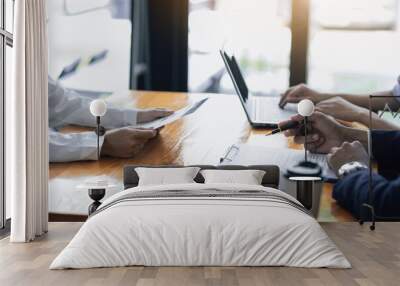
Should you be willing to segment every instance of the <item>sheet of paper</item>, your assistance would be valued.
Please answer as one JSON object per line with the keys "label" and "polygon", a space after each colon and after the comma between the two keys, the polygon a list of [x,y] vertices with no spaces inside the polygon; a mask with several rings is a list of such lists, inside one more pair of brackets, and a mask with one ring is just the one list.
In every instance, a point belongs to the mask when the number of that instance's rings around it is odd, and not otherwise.
{"label": "sheet of paper", "polygon": [[194,102],[183,108],[174,112],[174,113],[169,116],[145,123],[136,125],[136,127],[143,128],[149,128],[158,129],[183,117],[193,113],[202,105],[208,100],[208,97],[201,100]]}

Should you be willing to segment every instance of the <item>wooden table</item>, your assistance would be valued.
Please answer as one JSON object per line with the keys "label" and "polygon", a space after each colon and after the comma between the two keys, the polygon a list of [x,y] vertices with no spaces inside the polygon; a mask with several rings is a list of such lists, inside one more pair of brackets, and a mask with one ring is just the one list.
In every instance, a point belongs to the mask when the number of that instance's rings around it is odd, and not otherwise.
{"label": "wooden table", "polygon": [[[218,94],[205,94],[133,91],[124,95],[109,97],[109,101],[119,106],[144,108],[163,107],[176,110],[184,106],[192,100],[198,100],[205,97],[209,97],[208,101],[194,113],[163,128],[158,136],[147,144],[140,154],[131,159],[123,159],[105,158],[99,161],[64,163],[50,163],[50,182],[49,207],[51,213],[74,213],[74,207],[85,206],[89,205],[90,201],[85,191],[77,191],[76,186],[91,176],[105,175],[109,180],[118,184],[116,191],[122,189],[122,172],[123,166],[130,164],[218,164],[220,158],[233,143],[242,143],[259,144],[273,147],[302,148],[282,135],[267,137],[263,136],[266,130],[253,130],[248,123],[237,96]],[[320,221],[350,221],[354,220],[350,214],[338,206],[331,198],[332,186],[329,184],[325,184],[321,202]],[[53,214],[52,218],[59,221],[60,217]],[[81,214],[85,213],[86,209],[81,210]]]}

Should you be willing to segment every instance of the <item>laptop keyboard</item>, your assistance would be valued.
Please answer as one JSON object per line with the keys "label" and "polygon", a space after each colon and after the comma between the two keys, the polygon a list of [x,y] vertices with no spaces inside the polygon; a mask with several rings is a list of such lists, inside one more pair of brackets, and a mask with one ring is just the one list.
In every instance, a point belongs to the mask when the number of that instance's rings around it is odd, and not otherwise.
{"label": "laptop keyboard", "polygon": [[252,99],[253,109],[253,113],[257,122],[277,122],[288,119],[296,113],[291,109],[283,110],[278,107],[279,101],[280,98],[278,96],[274,97],[269,97],[253,96]]}

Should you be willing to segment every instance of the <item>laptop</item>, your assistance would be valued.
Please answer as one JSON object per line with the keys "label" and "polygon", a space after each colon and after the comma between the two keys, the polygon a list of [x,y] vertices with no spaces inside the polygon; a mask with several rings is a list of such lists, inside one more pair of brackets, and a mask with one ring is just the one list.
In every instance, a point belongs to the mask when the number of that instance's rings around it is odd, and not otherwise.
{"label": "laptop", "polygon": [[253,128],[277,128],[279,122],[290,119],[290,117],[297,113],[296,106],[291,104],[284,109],[279,108],[280,95],[264,95],[262,96],[253,94],[249,91],[246,83],[239,66],[234,56],[230,56],[224,51],[220,49],[220,53],[223,59],[226,68],[235,88],[237,94],[243,107],[249,122]]}

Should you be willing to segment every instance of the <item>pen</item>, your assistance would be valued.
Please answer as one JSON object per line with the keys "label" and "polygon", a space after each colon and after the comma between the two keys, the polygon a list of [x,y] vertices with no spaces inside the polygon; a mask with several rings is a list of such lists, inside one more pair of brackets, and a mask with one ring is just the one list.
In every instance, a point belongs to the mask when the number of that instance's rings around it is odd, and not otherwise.
{"label": "pen", "polygon": [[273,130],[266,134],[264,135],[267,136],[275,134],[282,132],[286,130],[292,129],[298,127],[300,124],[300,122],[296,121],[289,121],[289,122],[276,129]]}

